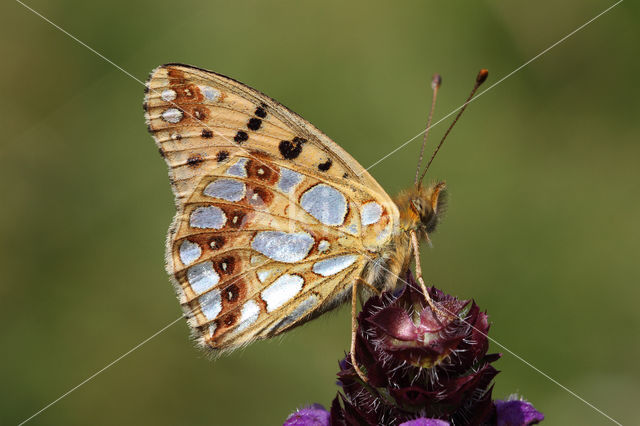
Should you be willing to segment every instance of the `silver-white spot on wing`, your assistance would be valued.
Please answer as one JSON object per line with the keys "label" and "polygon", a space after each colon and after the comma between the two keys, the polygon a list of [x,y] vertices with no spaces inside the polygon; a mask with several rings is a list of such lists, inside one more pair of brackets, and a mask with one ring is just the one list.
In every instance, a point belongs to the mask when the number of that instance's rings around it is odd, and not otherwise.
{"label": "silver-white spot on wing", "polygon": [[388,224],[384,229],[377,234],[376,239],[377,242],[381,242],[387,239],[388,239],[389,236],[391,232],[391,224]]}
{"label": "silver-white spot on wing", "polygon": [[245,158],[240,158],[232,165],[227,169],[226,174],[228,175],[240,177],[247,177],[246,166],[247,159]]}
{"label": "silver-white spot on wing", "polygon": [[257,272],[257,274],[258,278],[261,283],[264,283],[272,273],[274,271],[271,269],[265,269]]}
{"label": "silver-white spot on wing", "polygon": [[361,206],[360,212],[361,218],[361,222],[362,226],[373,224],[379,221],[381,217],[382,213],[382,207],[377,203],[372,201],[365,204]]}
{"label": "silver-white spot on wing", "polygon": [[354,222],[347,226],[346,227],[346,231],[351,234],[353,235],[357,235],[358,231],[358,225]]}
{"label": "silver-white spot on wing", "polygon": [[288,193],[294,189],[302,180],[303,176],[295,171],[282,167],[280,170],[280,178],[278,183],[278,187],[283,193]]}
{"label": "silver-white spot on wing", "polygon": [[335,274],[345,269],[353,264],[357,259],[357,255],[344,255],[340,256],[331,258],[317,262],[313,265],[312,269],[314,273],[324,276],[330,276]]}
{"label": "silver-white spot on wing", "polygon": [[325,240],[323,240],[319,242],[318,247],[318,252],[322,253],[329,250],[330,249],[330,245],[329,241]]}
{"label": "silver-white spot on wing", "polygon": [[174,108],[170,108],[166,110],[161,114],[161,118],[165,121],[171,123],[178,123],[183,117],[183,112],[178,109]]}
{"label": "silver-white spot on wing", "polygon": [[238,332],[242,331],[248,327],[256,321],[260,313],[260,309],[257,303],[253,300],[249,300],[242,306],[241,313],[241,317],[238,325],[236,329]]}
{"label": "silver-white spot on wing", "polygon": [[275,332],[280,329],[285,328],[289,325],[295,322],[302,317],[308,313],[317,303],[318,299],[315,295],[311,295],[303,301],[286,317],[272,328],[270,332]]}
{"label": "silver-white spot on wing", "polygon": [[216,289],[215,289],[203,295],[199,298],[199,302],[201,311],[206,318],[210,321],[216,318],[222,309],[221,297],[220,292]]}
{"label": "silver-white spot on wing", "polygon": [[216,206],[197,207],[191,214],[190,219],[190,226],[197,228],[204,228],[221,229],[225,224],[227,219],[226,216],[222,210]]}
{"label": "silver-white spot on wing", "polygon": [[176,97],[176,93],[174,90],[170,89],[166,89],[161,92],[161,99],[164,101],[168,102],[173,101]]}
{"label": "silver-white spot on wing", "polygon": [[213,269],[213,265],[211,261],[207,261],[190,267],[187,271],[187,279],[192,289],[196,295],[202,294],[213,287],[218,283],[220,278],[216,271]]}
{"label": "silver-white spot on wing", "polygon": [[279,231],[263,231],[257,233],[251,243],[251,247],[255,250],[274,260],[287,263],[295,263],[305,258],[309,252],[314,243],[313,237],[306,232],[290,233]]}
{"label": "silver-white spot on wing", "polygon": [[202,253],[202,250],[198,244],[185,239],[182,243],[179,248],[179,253],[180,259],[185,266],[187,266],[199,259]]}
{"label": "silver-white spot on wing", "polygon": [[203,85],[199,85],[201,86],[198,86],[205,99],[212,102],[215,102],[219,100],[221,93],[216,89],[209,86]]}
{"label": "silver-white spot on wing", "polygon": [[246,188],[244,183],[240,181],[231,179],[218,179],[208,184],[204,190],[203,193],[208,196],[226,200],[227,201],[237,202],[244,198],[246,192]]}
{"label": "silver-white spot on wing", "polygon": [[261,297],[266,303],[266,308],[267,312],[272,312],[296,296],[302,288],[304,280],[301,276],[297,275],[284,274],[277,279],[269,286],[261,292]]}
{"label": "silver-white spot on wing", "polygon": [[304,192],[300,199],[301,207],[325,225],[341,225],[344,221],[347,211],[347,203],[344,195],[334,188],[325,184],[318,184]]}
{"label": "silver-white spot on wing", "polygon": [[217,326],[216,322],[211,322],[209,326],[209,338],[213,338],[214,335],[217,328]]}

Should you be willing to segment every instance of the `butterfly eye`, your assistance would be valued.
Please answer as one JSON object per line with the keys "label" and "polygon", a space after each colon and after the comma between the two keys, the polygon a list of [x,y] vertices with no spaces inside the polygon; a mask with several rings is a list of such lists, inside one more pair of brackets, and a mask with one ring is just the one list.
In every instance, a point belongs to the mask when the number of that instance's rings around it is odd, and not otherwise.
{"label": "butterfly eye", "polygon": [[412,207],[417,211],[415,212],[420,213],[421,209],[421,203],[419,199],[414,199],[412,200],[411,201]]}

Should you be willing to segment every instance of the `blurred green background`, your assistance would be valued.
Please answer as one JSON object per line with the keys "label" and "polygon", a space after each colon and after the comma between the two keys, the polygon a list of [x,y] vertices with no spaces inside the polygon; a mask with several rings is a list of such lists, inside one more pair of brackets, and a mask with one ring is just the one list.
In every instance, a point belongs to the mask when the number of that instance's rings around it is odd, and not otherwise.
{"label": "blurred green background", "polygon": [[[640,422],[634,402],[640,398],[639,228],[640,206],[639,7],[628,0],[473,102],[431,169],[430,179],[446,178],[451,194],[449,214],[422,258],[428,281],[461,298],[475,298],[493,322],[491,336],[622,423]],[[1,6],[0,123],[5,130],[0,147],[0,225],[1,375],[0,424],[17,424],[178,317],[181,312],[162,265],[165,233],[174,211],[165,165],[145,127],[142,110],[143,86],[17,3],[8,1]],[[490,69],[489,86],[612,4],[603,0],[539,1],[416,1],[376,3],[367,1],[196,2],[120,1],[99,2],[30,0],[26,3],[142,81],[159,63],[182,62],[224,73],[269,94],[323,129],[366,167],[423,129],[426,117],[431,74],[439,71],[444,79],[435,116],[436,120],[462,104],[480,67]],[[216,425],[279,424],[297,407],[314,402],[329,405],[336,392],[337,362],[349,345],[349,311],[343,308],[273,341],[261,342],[211,362],[189,342],[186,323],[179,322],[34,419],[32,424],[95,424]],[[610,424],[605,418],[506,352],[497,365],[495,397],[520,392],[547,416],[546,424]],[[391,195],[412,183],[417,140],[370,170]],[[432,148],[445,130],[444,123],[432,129]]]}

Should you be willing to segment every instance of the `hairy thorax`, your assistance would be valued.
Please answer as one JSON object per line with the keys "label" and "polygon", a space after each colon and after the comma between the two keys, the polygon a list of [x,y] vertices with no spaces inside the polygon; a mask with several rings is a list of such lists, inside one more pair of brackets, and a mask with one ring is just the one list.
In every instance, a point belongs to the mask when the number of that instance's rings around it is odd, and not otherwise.
{"label": "hairy thorax", "polygon": [[398,278],[403,277],[410,264],[412,251],[411,247],[410,232],[415,231],[419,239],[429,241],[429,234],[434,232],[445,209],[446,193],[444,182],[439,182],[426,187],[413,188],[402,192],[394,200],[398,208],[400,216],[398,224],[392,231],[392,238],[373,258],[368,261],[362,272],[361,279],[382,291],[391,290],[399,286]]}

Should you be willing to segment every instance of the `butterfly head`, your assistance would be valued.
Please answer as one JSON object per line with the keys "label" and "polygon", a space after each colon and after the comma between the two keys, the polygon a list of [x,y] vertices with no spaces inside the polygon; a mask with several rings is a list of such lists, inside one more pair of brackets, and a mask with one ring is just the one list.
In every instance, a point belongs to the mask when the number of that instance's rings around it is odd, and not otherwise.
{"label": "butterfly head", "polygon": [[429,234],[434,232],[440,219],[442,218],[446,205],[447,195],[445,182],[438,182],[426,188],[420,188],[417,192],[416,196],[411,201],[411,206],[419,218],[419,229],[424,231]]}
{"label": "butterfly head", "polygon": [[421,186],[401,193],[397,200],[398,205],[401,211],[401,216],[402,228],[406,230],[415,230],[427,235],[434,232],[445,211],[447,198],[446,186],[444,182],[438,182],[428,186]]}

